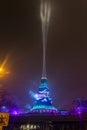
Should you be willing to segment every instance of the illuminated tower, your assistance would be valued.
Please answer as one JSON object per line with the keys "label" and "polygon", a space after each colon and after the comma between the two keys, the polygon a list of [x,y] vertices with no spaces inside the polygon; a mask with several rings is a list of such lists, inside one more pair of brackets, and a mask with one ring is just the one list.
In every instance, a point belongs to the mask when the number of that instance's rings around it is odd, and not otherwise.
{"label": "illuminated tower", "polygon": [[57,113],[57,109],[52,105],[52,99],[50,97],[49,92],[48,83],[46,78],[41,78],[41,85],[39,86],[39,90],[37,94],[35,94],[35,106],[32,106],[34,107],[30,110],[33,112],[49,113]]}
{"label": "illuminated tower", "polygon": [[41,0],[41,4],[40,13],[42,25],[43,42],[43,65],[42,74],[41,83],[39,87],[38,93],[34,95],[35,99],[35,106],[33,106],[33,109],[32,107],[31,112],[35,112],[48,113],[57,113],[57,109],[52,105],[52,99],[50,98],[49,91],[48,83],[46,73],[46,51],[47,35],[48,29],[50,17],[51,10],[50,7],[50,0]]}

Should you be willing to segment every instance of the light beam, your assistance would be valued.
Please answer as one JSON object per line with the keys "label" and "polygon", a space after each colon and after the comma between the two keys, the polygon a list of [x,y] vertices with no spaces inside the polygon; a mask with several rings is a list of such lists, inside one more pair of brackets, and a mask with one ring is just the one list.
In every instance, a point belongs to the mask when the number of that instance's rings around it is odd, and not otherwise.
{"label": "light beam", "polygon": [[43,64],[42,77],[45,78],[46,78],[46,50],[47,36],[48,30],[50,18],[51,11],[50,0],[41,0],[40,13],[41,20],[42,24],[42,28],[43,42]]}

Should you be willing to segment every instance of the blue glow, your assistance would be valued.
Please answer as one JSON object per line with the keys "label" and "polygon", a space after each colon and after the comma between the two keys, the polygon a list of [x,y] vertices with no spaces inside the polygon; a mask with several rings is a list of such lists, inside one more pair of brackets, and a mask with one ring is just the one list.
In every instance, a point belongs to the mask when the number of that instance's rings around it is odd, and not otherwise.
{"label": "blue glow", "polygon": [[55,107],[51,106],[39,105],[41,106],[35,106],[31,109],[33,110],[38,109],[43,109],[52,110],[56,110],[57,112],[57,109]]}
{"label": "blue glow", "polygon": [[38,95],[32,91],[29,91],[29,95],[30,94],[32,98],[37,99]]}
{"label": "blue glow", "polygon": [[1,109],[2,112],[8,112],[9,110],[6,106],[2,106]]}
{"label": "blue glow", "polygon": [[48,112],[57,113],[58,112],[56,108],[52,105],[52,100],[49,95],[49,90],[48,86],[47,79],[41,79],[41,85],[40,85],[38,93],[33,95],[35,99],[35,105],[31,110],[31,112]]}

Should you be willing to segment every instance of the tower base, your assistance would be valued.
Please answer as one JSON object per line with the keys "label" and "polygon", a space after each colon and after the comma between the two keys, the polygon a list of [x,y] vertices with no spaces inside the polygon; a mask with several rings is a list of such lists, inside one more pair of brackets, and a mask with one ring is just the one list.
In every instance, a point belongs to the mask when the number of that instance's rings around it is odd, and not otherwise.
{"label": "tower base", "polygon": [[40,105],[36,106],[38,105],[33,106],[33,108],[31,110],[32,113],[54,113],[54,114],[58,113],[58,110],[53,106]]}

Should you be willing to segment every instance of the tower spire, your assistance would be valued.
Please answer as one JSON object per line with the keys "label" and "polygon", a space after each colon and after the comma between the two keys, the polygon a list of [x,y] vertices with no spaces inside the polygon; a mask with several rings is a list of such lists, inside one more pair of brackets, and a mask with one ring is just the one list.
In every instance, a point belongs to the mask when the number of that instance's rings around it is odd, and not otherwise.
{"label": "tower spire", "polygon": [[51,12],[49,0],[41,0],[40,13],[41,20],[42,26],[42,30],[43,44],[43,63],[42,74],[42,78],[46,78],[46,51],[47,37],[48,29],[50,17],[50,12]]}

